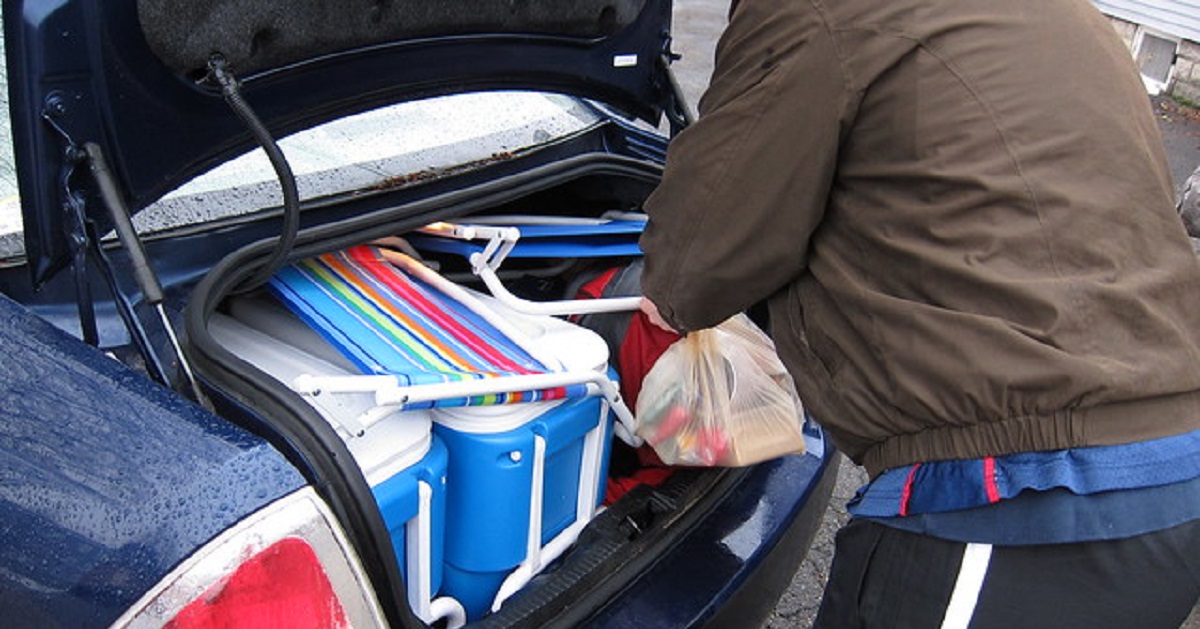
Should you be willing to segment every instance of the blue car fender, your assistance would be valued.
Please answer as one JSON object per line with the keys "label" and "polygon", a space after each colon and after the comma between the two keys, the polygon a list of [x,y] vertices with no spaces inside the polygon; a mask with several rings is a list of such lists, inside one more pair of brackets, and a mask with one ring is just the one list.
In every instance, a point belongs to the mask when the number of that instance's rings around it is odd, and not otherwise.
{"label": "blue car fender", "polygon": [[182,560],[234,522],[306,484],[301,474],[265,441],[219,418],[40,319],[6,297],[0,296],[0,344],[5,354],[0,366],[0,542],[0,605],[7,626],[107,626]]}

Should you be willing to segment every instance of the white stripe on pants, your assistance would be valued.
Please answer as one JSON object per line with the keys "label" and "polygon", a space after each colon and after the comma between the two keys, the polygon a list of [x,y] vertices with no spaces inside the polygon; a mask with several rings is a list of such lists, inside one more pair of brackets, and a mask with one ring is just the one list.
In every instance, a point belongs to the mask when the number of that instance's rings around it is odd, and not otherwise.
{"label": "white stripe on pants", "polygon": [[942,624],[940,629],[966,629],[972,619],[988,568],[992,551],[992,545],[988,544],[969,543],[965,547],[959,571]]}

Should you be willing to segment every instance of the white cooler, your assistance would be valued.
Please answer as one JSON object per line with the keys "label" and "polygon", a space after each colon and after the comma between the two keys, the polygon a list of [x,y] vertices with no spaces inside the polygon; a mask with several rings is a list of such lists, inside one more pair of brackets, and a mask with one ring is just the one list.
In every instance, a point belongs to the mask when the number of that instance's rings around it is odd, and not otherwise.
{"label": "white cooler", "polygon": [[[466,618],[461,605],[450,597],[437,597],[443,578],[444,525],[446,505],[445,490],[448,453],[440,438],[434,435],[429,411],[379,411],[372,393],[321,393],[305,397],[342,437],[369,484],[389,532],[407,587],[407,597],[415,615],[430,623],[445,617],[451,627],[462,625]],[[234,354],[289,386],[298,376],[315,374],[330,375],[351,375],[336,350],[284,309],[254,300],[240,300],[231,310],[238,319],[215,313],[209,322],[209,333]]]}

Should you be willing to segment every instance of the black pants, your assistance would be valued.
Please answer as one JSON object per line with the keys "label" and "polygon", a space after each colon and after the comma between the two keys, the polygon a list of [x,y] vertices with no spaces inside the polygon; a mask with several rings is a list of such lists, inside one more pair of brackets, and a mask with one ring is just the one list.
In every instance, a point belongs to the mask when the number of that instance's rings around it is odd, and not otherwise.
{"label": "black pants", "polygon": [[867,520],[855,520],[839,531],[831,573],[815,626],[822,629],[879,628],[887,629],[957,627],[975,629],[1003,628],[1094,629],[1177,629],[1200,599],[1200,520],[1156,532],[1122,540],[1039,546],[991,546],[951,542],[895,529]]}

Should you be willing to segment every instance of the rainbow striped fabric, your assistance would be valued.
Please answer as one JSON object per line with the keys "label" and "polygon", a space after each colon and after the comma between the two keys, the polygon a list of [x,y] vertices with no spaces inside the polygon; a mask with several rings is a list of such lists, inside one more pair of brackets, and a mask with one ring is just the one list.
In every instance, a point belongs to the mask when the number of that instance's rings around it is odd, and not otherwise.
{"label": "rainbow striped fabric", "polygon": [[[368,375],[396,375],[404,386],[548,372],[547,368],[465,304],[394,266],[374,247],[362,246],[307,259],[285,267],[270,281],[271,292]],[[559,399],[583,392],[571,387],[546,390],[478,396],[412,404],[409,408],[488,405]]]}

